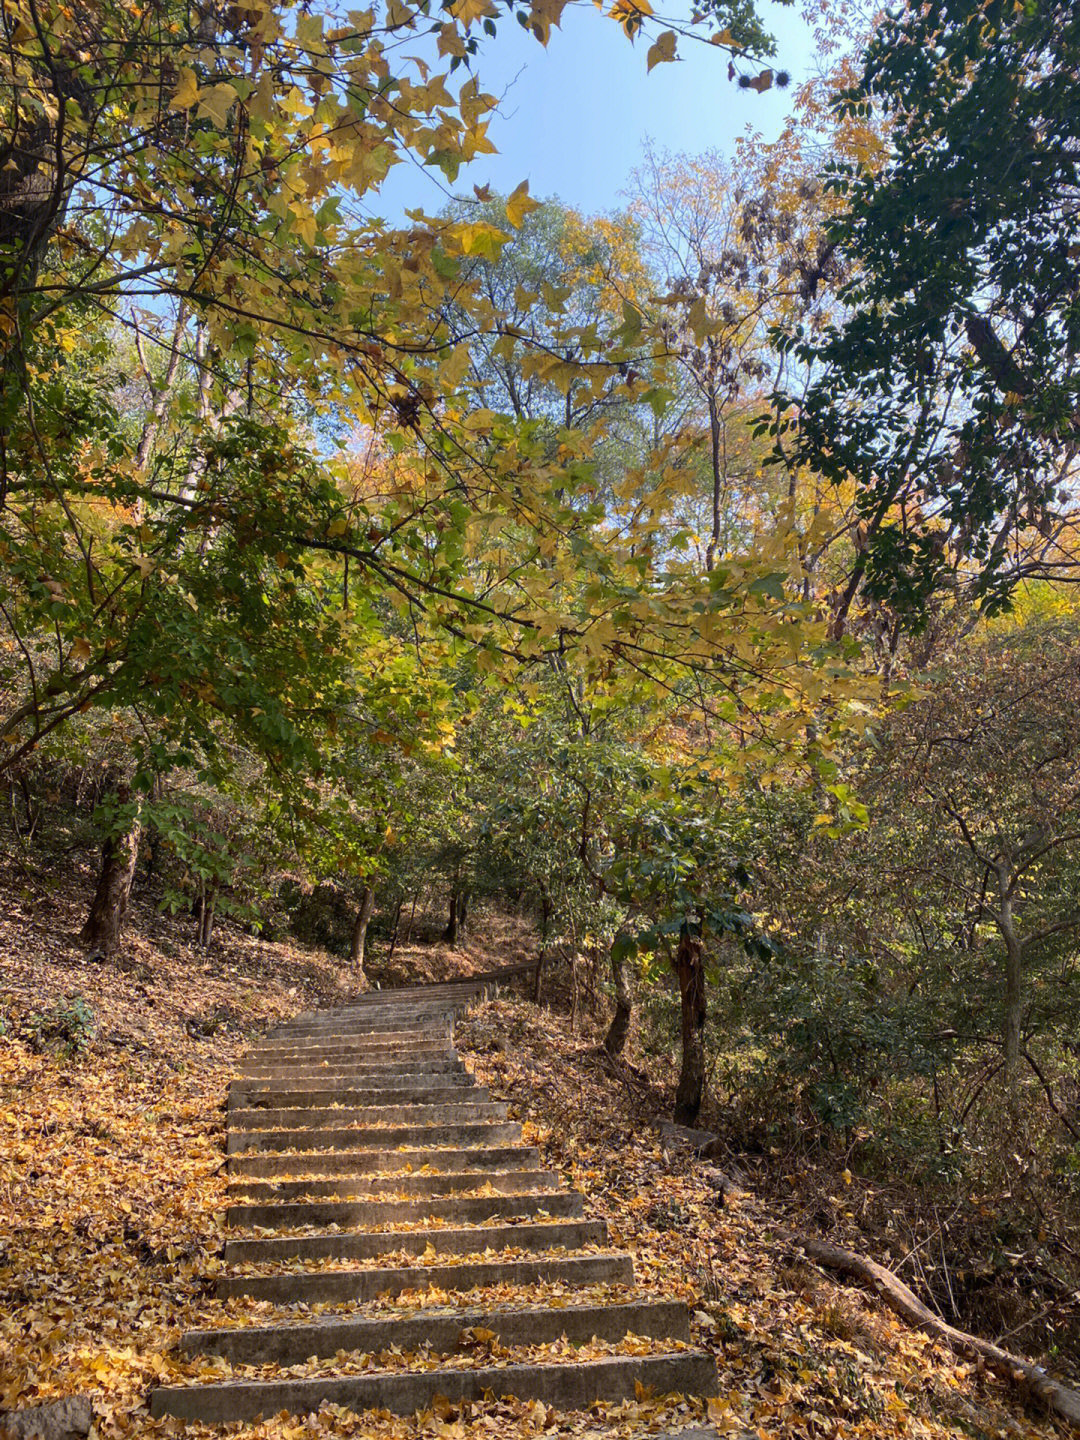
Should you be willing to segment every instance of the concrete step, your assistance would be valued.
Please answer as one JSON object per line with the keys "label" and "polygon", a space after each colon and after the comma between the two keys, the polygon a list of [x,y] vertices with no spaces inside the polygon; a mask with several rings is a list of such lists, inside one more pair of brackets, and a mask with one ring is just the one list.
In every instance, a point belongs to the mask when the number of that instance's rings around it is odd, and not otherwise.
{"label": "concrete step", "polygon": [[444,1124],[506,1119],[509,1107],[505,1102],[475,1101],[470,1098],[457,1103],[427,1104],[421,1103],[355,1107],[333,1105],[295,1107],[230,1109],[229,1126],[239,1130],[278,1129],[319,1129],[361,1124],[382,1125],[393,1122],[410,1125]]}
{"label": "concrete step", "polygon": [[536,1148],[513,1145],[493,1146],[477,1148],[444,1148],[420,1147],[405,1150],[361,1149],[330,1151],[303,1154],[251,1153],[229,1155],[230,1174],[264,1178],[274,1176],[393,1174],[419,1170],[428,1165],[444,1174],[459,1171],[479,1171],[536,1170],[539,1165],[539,1153]]}
{"label": "concrete step", "polygon": [[373,1084],[382,1077],[393,1078],[415,1082],[424,1075],[438,1075],[464,1072],[464,1066],[459,1059],[440,1058],[431,1060],[416,1056],[401,1066],[394,1066],[384,1061],[369,1063],[357,1063],[338,1061],[319,1063],[302,1062],[296,1063],[288,1062],[261,1064],[244,1064],[235,1077],[242,1080],[286,1080],[290,1083],[302,1080],[345,1079],[364,1079]]}
{"label": "concrete step", "polygon": [[361,1061],[371,1058],[383,1058],[393,1062],[419,1055],[430,1057],[454,1055],[455,1050],[447,1037],[437,1040],[399,1042],[392,1045],[361,1040],[336,1039],[332,1041],[300,1045],[277,1043],[250,1047],[245,1054],[245,1060],[309,1059],[318,1064],[324,1059],[339,1058],[354,1059]]}
{"label": "concrete step", "polygon": [[308,1324],[193,1331],[182,1336],[182,1354],[222,1356],[232,1364],[297,1364],[313,1357],[334,1356],[340,1351],[376,1353],[394,1346],[406,1353],[427,1346],[435,1353],[449,1355],[469,1343],[468,1330],[489,1329],[502,1347],[553,1343],[564,1336],[576,1345],[595,1339],[617,1343],[627,1334],[689,1342],[688,1307],[678,1302],[637,1300],[622,1304],[508,1309],[461,1309],[454,1314],[432,1313],[327,1319]]}
{"label": "concrete step", "polygon": [[338,1030],[304,1034],[279,1031],[269,1033],[255,1043],[255,1048],[262,1048],[273,1045],[303,1047],[339,1043],[352,1043],[373,1046],[396,1046],[434,1043],[445,1044],[450,1042],[452,1028],[448,1024],[444,1026],[434,1025],[405,1030],[360,1031],[347,1027]]}
{"label": "concrete step", "polygon": [[231,1084],[242,1089],[350,1089],[412,1088],[430,1080],[432,1085],[444,1086],[456,1083],[468,1084],[471,1078],[460,1063],[448,1068],[410,1068],[404,1070],[347,1066],[336,1064],[325,1066],[302,1066],[262,1067],[238,1070]]}
{"label": "concrete step", "polygon": [[399,1222],[413,1224],[428,1219],[449,1219],[472,1225],[494,1218],[535,1216],[543,1213],[550,1217],[579,1217],[584,1214],[583,1197],[574,1191],[558,1191],[553,1193],[477,1196],[464,1198],[420,1196],[412,1200],[364,1201],[310,1201],[261,1204],[230,1203],[226,1212],[226,1223],[230,1228],[239,1229],[254,1227],[288,1229],[317,1225],[355,1227]]}
{"label": "concrete step", "polygon": [[465,1171],[442,1174],[401,1174],[381,1177],[360,1175],[336,1179],[267,1181],[251,1180],[231,1180],[229,1184],[229,1201],[297,1203],[301,1197],[325,1198],[358,1195],[380,1195],[440,1198],[450,1197],[458,1192],[477,1190],[489,1185],[498,1195],[541,1193],[551,1199],[561,1181],[554,1172],[525,1169],[505,1172]]}
{"label": "concrete step", "polygon": [[394,1296],[412,1290],[466,1291],[481,1286],[504,1284],[518,1286],[539,1282],[552,1282],[572,1285],[605,1284],[633,1285],[633,1266],[629,1253],[609,1252],[602,1254],[538,1256],[525,1259],[472,1259],[456,1264],[325,1269],[265,1275],[227,1275],[216,1282],[216,1294],[223,1299],[244,1296],[279,1304],[370,1301],[383,1294]]}
{"label": "concrete step", "polygon": [[607,1243],[607,1226],[603,1220],[559,1219],[549,1221],[531,1220],[518,1225],[500,1224],[406,1230],[352,1232],[258,1238],[227,1239],[223,1252],[226,1264],[271,1264],[292,1259],[307,1262],[323,1260],[364,1261],[396,1253],[454,1255],[481,1254],[487,1250],[498,1251],[509,1247],[528,1252],[544,1252],[560,1247],[571,1250]]}
{"label": "concrete step", "polygon": [[473,1077],[466,1075],[445,1077],[447,1083],[429,1086],[421,1085],[374,1089],[353,1087],[297,1089],[249,1089],[234,1081],[229,1093],[227,1108],[231,1111],[248,1108],[299,1108],[341,1105],[361,1107],[368,1106],[421,1104],[454,1104],[489,1101],[490,1095],[487,1090],[472,1083]]}
{"label": "concrete step", "polygon": [[448,1031],[458,1011],[456,1005],[440,1002],[424,1008],[407,1011],[385,1009],[365,1016],[345,1015],[338,1019],[285,1025],[266,1032],[262,1039],[277,1039],[281,1037],[306,1039],[339,1034],[379,1036],[385,1034],[431,1033]]}
{"label": "concrete step", "polygon": [[472,1000],[460,995],[441,994],[431,996],[423,1001],[404,1005],[390,1002],[363,1007],[338,1009],[297,1018],[274,1029],[271,1033],[305,1033],[342,1029],[367,1030],[391,1028],[414,1029],[449,1019]]}
{"label": "concrete step", "polygon": [[420,1148],[444,1145],[449,1147],[497,1145],[521,1139],[521,1126],[517,1122],[494,1121],[471,1124],[395,1125],[353,1129],[328,1127],[317,1130],[285,1129],[258,1131],[229,1130],[226,1154],[231,1155],[247,1151],[264,1151],[305,1150],[309,1152],[350,1148],[413,1146]]}
{"label": "concrete step", "polygon": [[705,1354],[689,1351],[640,1357],[618,1356],[584,1362],[530,1363],[488,1367],[272,1381],[234,1381],[202,1386],[158,1388],[151,1396],[151,1415],[214,1424],[252,1420],[281,1412],[308,1413],[328,1402],[359,1412],[373,1408],[407,1415],[426,1408],[440,1395],[454,1403],[482,1400],[487,1393],[537,1401],[564,1410],[586,1409],[597,1402],[633,1399],[643,1388],[658,1393],[710,1394],[716,1390],[716,1373],[713,1361]]}

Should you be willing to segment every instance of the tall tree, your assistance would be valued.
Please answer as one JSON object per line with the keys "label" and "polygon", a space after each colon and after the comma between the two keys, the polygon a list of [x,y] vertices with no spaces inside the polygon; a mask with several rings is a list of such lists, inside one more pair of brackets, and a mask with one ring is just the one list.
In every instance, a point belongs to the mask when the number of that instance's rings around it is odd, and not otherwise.
{"label": "tall tree", "polygon": [[793,457],[839,485],[853,479],[859,490],[860,553],[839,608],[841,620],[861,584],[915,616],[956,564],[977,568],[976,594],[992,607],[1003,604],[1021,576],[1040,571],[1074,577],[1073,557],[1058,548],[1080,446],[1080,284],[1075,258],[1080,242],[1080,109],[1075,78],[1080,56],[1080,18],[1071,3],[1012,4],[1010,0],[936,0],[885,18],[870,40],[859,77],[835,99],[840,115],[882,115],[889,127],[885,161],[838,161],[829,166],[828,183],[843,203],[827,234],[850,280],[840,294],[845,307],[820,336],[791,337],[794,354],[820,371],[808,393],[779,422],[782,435],[794,427]]}

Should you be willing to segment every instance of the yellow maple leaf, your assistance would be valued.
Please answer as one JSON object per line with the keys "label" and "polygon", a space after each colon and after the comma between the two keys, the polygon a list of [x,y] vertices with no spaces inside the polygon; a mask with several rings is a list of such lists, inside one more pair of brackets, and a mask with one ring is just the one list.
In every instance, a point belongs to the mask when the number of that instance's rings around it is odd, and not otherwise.
{"label": "yellow maple leaf", "polygon": [[210,118],[218,129],[224,128],[229,111],[237,98],[237,93],[233,85],[226,82],[221,82],[199,93],[199,107],[197,113],[197,118]]}
{"label": "yellow maple leaf", "polygon": [[180,69],[179,83],[170,102],[170,109],[186,110],[197,103],[200,94],[198,84],[193,70],[187,67]]}
{"label": "yellow maple leaf", "polygon": [[527,215],[539,207],[539,203],[529,196],[529,183],[526,179],[516,188],[506,201],[506,213],[508,221],[515,229],[519,228]]}

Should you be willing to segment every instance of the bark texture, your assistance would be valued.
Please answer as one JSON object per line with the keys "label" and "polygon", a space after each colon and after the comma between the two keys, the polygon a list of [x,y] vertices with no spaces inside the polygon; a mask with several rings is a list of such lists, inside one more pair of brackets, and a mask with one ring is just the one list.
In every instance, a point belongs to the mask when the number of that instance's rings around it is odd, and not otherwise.
{"label": "bark texture", "polygon": [[625,952],[618,942],[622,937],[618,936],[612,947],[610,960],[615,996],[615,1012],[603,1043],[603,1048],[611,1058],[618,1058],[624,1050],[632,1014],[633,994]]}
{"label": "bark texture", "polygon": [[367,932],[374,908],[375,893],[372,886],[366,885],[362,893],[360,905],[356,916],[351,941],[350,962],[363,974],[365,957]]}
{"label": "bark texture", "polygon": [[681,996],[681,1068],[673,1117],[678,1124],[693,1125],[699,1114],[703,1098],[705,1073],[704,1032],[706,1009],[704,965],[704,948],[701,940],[684,930],[680,937],[674,963]]}
{"label": "bark texture", "polygon": [[[127,914],[137,861],[142,830],[142,807],[139,803],[129,825],[122,833],[108,836],[103,844],[98,882],[88,915],[79,937],[81,943],[89,949],[108,955],[117,950]],[[130,800],[130,792],[125,785],[117,789],[117,798],[122,805]]]}

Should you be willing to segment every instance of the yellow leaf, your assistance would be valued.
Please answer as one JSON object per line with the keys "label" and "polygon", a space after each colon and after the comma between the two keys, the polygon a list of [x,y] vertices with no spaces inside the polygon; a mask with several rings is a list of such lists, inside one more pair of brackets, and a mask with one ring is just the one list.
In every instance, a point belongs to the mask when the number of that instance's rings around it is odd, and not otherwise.
{"label": "yellow leaf", "polygon": [[650,72],[656,64],[672,62],[677,58],[676,53],[677,38],[675,32],[669,30],[662,33],[651,47],[647,53],[647,68]]}
{"label": "yellow leaf", "polygon": [[87,641],[83,638],[78,638],[71,647],[70,655],[71,659],[79,663],[83,662],[89,658],[92,652],[91,647]]}
{"label": "yellow leaf", "polygon": [[229,111],[237,98],[237,93],[234,87],[226,82],[222,82],[199,93],[199,106],[196,118],[210,118],[218,129],[224,128]]}
{"label": "yellow leaf", "polygon": [[509,223],[516,229],[520,227],[525,217],[534,210],[539,208],[539,203],[529,197],[529,182],[525,179],[514,191],[506,201],[506,212]]}
{"label": "yellow leaf", "polygon": [[187,110],[199,100],[199,88],[194,72],[189,68],[185,67],[181,69],[179,83],[170,102],[170,109]]}

